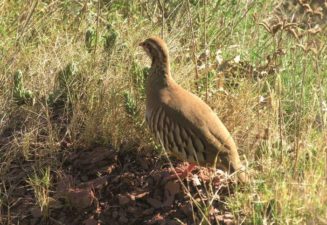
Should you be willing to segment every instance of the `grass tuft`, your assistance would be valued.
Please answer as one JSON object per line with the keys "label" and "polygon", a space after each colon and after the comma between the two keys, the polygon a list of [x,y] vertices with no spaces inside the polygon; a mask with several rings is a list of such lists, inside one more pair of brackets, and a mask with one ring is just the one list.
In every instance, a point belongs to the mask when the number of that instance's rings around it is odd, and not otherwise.
{"label": "grass tuft", "polygon": [[[137,143],[145,149],[157,149],[147,129],[144,119],[146,79],[149,72],[149,60],[137,45],[147,37],[163,34],[170,50],[172,75],[179,84],[203,98],[216,112],[231,132],[238,145],[242,160],[247,165],[251,180],[249,185],[229,195],[224,203],[233,214],[238,223],[249,224],[326,224],[327,212],[327,63],[326,6],[316,0],[305,6],[303,1],[295,1],[294,10],[291,4],[279,4],[275,1],[219,1],[201,0],[179,1],[60,1],[1,1],[0,6],[0,158],[0,223],[6,224],[19,223],[20,219],[13,210],[17,197],[11,187],[19,187],[25,189],[23,195],[33,196],[32,203],[41,208],[43,216],[50,217],[49,200],[56,191],[53,185],[56,172],[62,170],[67,154],[74,150],[97,145],[111,145],[117,150],[126,143]],[[203,217],[193,219],[203,224],[209,224],[210,199],[207,204],[199,205]]]}

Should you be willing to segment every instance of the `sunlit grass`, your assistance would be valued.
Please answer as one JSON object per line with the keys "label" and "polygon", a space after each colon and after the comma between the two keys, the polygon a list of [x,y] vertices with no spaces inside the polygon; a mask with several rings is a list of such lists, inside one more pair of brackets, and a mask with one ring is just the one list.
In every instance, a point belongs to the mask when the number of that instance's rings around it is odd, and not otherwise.
{"label": "sunlit grass", "polygon": [[[77,1],[56,1],[51,3],[41,2],[35,5],[19,1],[1,1],[0,6],[0,129],[1,137],[11,139],[3,145],[1,141],[0,165],[0,205],[8,205],[6,174],[18,160],[27,160],[30,168],[42,168],[48,166],[45,171],[28,171],[24,179],[34,191],[35,201],[41,208],[46,208],[51,186],[51,171],[56,171],[61,166],[57,159],[63,139],[75,147],[110,143],[117,148],[122,142],[134,140],[145,145],[154,145],[144,122],[144,79],[149,61],[138,47],[138,43],[149,36],[160,35],[162,26],[159,8],[153,13],[154,5],[146,1],[135,3],[124,1],[103,1],[100,11],[96,1],[87,2],[87,7]],[[218,73],[213,69],[207,102],[217,112],[237,141],[242,158],[248,166],[251,179],[250,184],[229,198],[228,205],[236,217],[248,224],[317,224],[326,222],[327,214],[326,168],[327,154],[327,82],[326,29],[314,36],[308,35],[298,40],[285,31],[270,35],[260,23],[273,9],[273,1],[208,1],[207,6],[201,1],[191,1],[191,12],[187,11],[186,2],[173,1],[166,6],[170,16],[164,25],[164,35],[170,50],[173,78],[184,87],[196,93],[192,43],[196,44],[196,56],[210,49],[208,61],[214,65],[216,51],[221,50],[222,57],[227,60],[240,56],[241,61],[256,68],[267,65],[269,56],[275,72],[260,79],[251,79],[241,70],[235,70],[235,76],[227,79],[223,91],[217,87]],[[64,87],[60,80],[60,72],[72,64],[76,65],[78,77]],[[14,78],[16,71],[23,71],[24,87],[15,86]],[[205,99],[205,73],[200,71],[202,86],[198,94]],[[316,52],[300,48],[317,39]],[[193,21],[194,41],[190,25],[190,15]],[[28,97],[27,91],[33,92],[33,97]],[[51,96],[60,100],[55,104]]]}

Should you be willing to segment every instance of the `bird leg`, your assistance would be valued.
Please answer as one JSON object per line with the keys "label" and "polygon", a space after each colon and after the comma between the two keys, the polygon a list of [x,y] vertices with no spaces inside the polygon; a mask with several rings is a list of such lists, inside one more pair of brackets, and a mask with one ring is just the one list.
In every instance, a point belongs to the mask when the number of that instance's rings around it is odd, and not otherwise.
{"label": "bird leg", "polygon": [[175,173],[167,177],[168,180],[176,179],[180,178],[178,179],[184,180],[189,174],[190,173],[193,171],[196,166],[197,165],[193,163],[189,163],[187,167],[185,168],[176,168],[174,172]]}

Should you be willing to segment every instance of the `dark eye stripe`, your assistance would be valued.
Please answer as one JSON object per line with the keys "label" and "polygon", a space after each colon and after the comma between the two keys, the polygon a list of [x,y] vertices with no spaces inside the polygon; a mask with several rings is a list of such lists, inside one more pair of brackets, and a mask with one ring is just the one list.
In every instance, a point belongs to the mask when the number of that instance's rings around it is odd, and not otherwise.
{"label": "dark eye stripe", "polygon": [[166,61],[167,59],[166,53],[165,52],[161,46],[153,40],[150,39],[145,43],[147,48],[148,48],[151,55],[154,56],[158,57],[160,61]]}

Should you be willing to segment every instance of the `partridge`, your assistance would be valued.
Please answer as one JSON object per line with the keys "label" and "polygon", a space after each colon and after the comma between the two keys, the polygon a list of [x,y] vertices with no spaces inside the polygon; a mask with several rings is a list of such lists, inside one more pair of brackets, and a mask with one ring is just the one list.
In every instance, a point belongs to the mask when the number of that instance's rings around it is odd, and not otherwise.
{"label": "partridge", "polygon": [[195,164],[202,166],[214,166],[230,173],[237,172],[239,181],[246,182],[247,178],[240,160],[236,145],[231,135],[218,117],[208,105],[197,96],[184,89],[175,82],[171,76],[168,49],[166,43],[158,37],[151,37],[140,43],[140,45],[151,59],[152,63],[146,86],[146,121],[150,130],[160,142],[166,151],[181,160],[189,162],[192,169]]}

